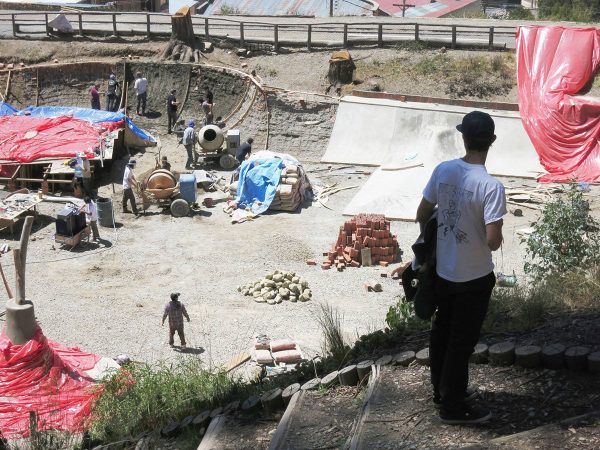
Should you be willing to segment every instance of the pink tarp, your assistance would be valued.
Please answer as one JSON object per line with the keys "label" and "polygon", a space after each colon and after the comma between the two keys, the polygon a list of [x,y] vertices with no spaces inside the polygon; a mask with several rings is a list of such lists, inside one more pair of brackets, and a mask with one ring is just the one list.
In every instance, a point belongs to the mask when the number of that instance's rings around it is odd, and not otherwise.
{"label": "pink tarp", "polygon": [[600,147],[598,140],[600,133],[600,100],[583,96],[590,85],[600,63],[600,30],[595,28],[571,28],[556,26],[528,26],[518,28],[516,52],[517,58],[517,78],[520,112],[524,126],[540,158],[540,162],[548,172],[539,180],[544,182],[573,181],[596,181],[600,179]]}
{"label": "pink tarp", "polygon": [[[107,127],[91,123],[68,116],[64,116],[53,118],[45,118],[22,116],[2,116],[0,120],[0,160],[5,160],[26,163],[42,158],[67,158],[74,157],[78,151],[84,152],[87,158],[95,157],[94,148],[99,147],[103,133],[107,131]],[[120,124],[108,124],[113,127]]]}
{"label": "pink tarp", "polygon": [[0,335],[0,435],[10,438],[29,435],[29,411],[35,411],[39,418],[39,429],[56,429],[76,432],[85,430],[85,420],[90,414],[93,402],[100,393],[100,389],[84,372],[94,368],[101,357],[81,351],[77,348],[69,348],[47,339],[43,334],[39,328],[33,339],[22,345],[13,345],[3,331]]}

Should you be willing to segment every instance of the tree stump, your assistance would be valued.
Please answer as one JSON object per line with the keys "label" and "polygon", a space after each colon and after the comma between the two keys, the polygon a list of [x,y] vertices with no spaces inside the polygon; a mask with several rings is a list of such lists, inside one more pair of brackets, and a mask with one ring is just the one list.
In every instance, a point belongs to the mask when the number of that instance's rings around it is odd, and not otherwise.
{"label": "tree stump", "polygon": [[528,346],[520,346],[515,349],[515,364],[522,368],[536,368],[540,366],[541,362],[541,349],[539,346],[532,345]]}
{"label": "tree stump", "polygon": [[186,428],[192,424],[194,417],[195,416],[187,416],[180,422],[179,426],[182,430]]}
{"label": "tree stump", "polygon": [[334,371],[321,379],[321,386],[325,387],[326,388],[334,385],[338,380],[338,371]]}
{"label": "tree stump", "polygon": [[489,347],[488,352],[489,361],[491,365],[500,366],[509,366],[514,363],[515,351],[515,344],[511,342],[502,342],[493,345]]}
{"label": "tree stump", "polygon": [[328,93],[333,88],[339,93],[341,93],[341,87],[345,84],[352,83],[356,67],[349,52],[346,50],[342,50],[333,53],[329,62],[329,69],[327,77],[330,84],[326,91]]}
{"label": "tree stump", "polygon": [[313,390],[317,389],[319,386],[321,381],[319,378],[315,378],[311,380],[310,380],[302,385],[300,389],[304,391]]}
{"label": "tree stump", "polygon": [[177,435],[179,430],[179,422],[173,422],[161,428],[160,432],[163,437],[173,437]]}
{"label": "tree stump", "polygon": [[257,411],[261,408],[262,404],[259,396],[253,396],[244,401],[241,408],[244,413],[252,413]]}
{"label": "tree stump", "polygon": [[270,411],[276,411],[284,407],[284,403],[282,397],[282,389],[276,388],[267,392],[261,396],[261,401],[265,410]]}
{"label": "tree stump", "polygon": [[199,414],[193,419],[192,424],[193,425],[201,428],[205,428],[208,424],[210,420],[210,411],[208,410]]}
{"label": "tree stump", "polygon": [[407,367],[415,360],[415,352],[413,351],[405,351],[395,355],[393,358],[393,364],[402,366]]}
{"label": "tree stump", "polygon": [[213,409],[210,414],[210,418],[212,419],[216,417],[218,415],[222,414],[223,410],[223,407],[218,407],[214,409]]}
{"label": "tree stump", "polygon": [[200,62],[200,52],[196,49],[195,38],[191,16],[191,12],[189,6],[182,6],[175,14],[171,16],[172,33],[169,42],[161,54],[161,59],[167,59],[184,62]]}
{"label": "tree stump", "polygon": [[369,376],[371,372],[371,367],[374,363],[374,361],[372,360],[366,360],[358,363],[356,367],[357,367],[357,373],[360,381]]}
{"label": "tree stump", "polygon": [[359,378],[356,365],[351,365],[342,369],[338,372],[338,376],[340,384],[344,386],[355,386],[359,383]]}
{"label": "tree stump", "polygon": [[479,343],[475,345],[474,350],[470,358],[470,362],[477,364],[486,364],[488,361],[488,353],[489,349],[488,345],[483,343]]}
{"label": "tree stump", "polygon": [[384,355],[375,361],[375,365],[384,366],[390,364],[392,361],[392,356],[390,355]]}
{"label": "tree stump", "polygon": [[429,355],[429,348],[425,348],[416,353],[415,357],[417,362],[421,365],[428,366],[429,366],[430,362]]}
{"label": "tree stump", "polygon": [[236,411],[238,408],[239,410],[240,402],[238,399],[227,404],[223,409],[223,413],[227,413],[229,412]]}
{"label": "tree stump", "polygon": [[294,383],[283,390],[282,395],[282,399],[286,407],[289,403],[291,399],[291,397],[301,389],[301,385],[298,383]]}
{"label": "tree stump", "polygon": [[593,373],[600,373],[600,352],[594,352],[589,354],[587,360],[588,370]]}
{"label": "tree stump", "polygon": [[590,352],[589,348],[581,346],[574,346],[566,349],[564,356],[567,367],[572,370],[585,370],[587,365],[587,358]]}
{"label": "tree stump", "polygon": [[542,347],[542,360],[544,367],[551,369],[560,369],[564,367],[564,355],[566,348],[563,344],[550,344]]}

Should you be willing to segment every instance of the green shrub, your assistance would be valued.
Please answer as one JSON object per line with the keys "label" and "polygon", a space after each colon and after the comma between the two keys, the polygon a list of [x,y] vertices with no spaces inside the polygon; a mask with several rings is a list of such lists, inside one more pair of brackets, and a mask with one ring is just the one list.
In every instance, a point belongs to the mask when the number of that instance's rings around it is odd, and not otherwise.
{"label": "green shrub", "polygon": [[542,19],[587,22],[592,22],[597,21],[600,17],[600,0],[539,0],[539,17]]}
{"label": "green shrub", "polygon": [[431,47],[429,43],[425,41],[421,40],[408,40],[399,42],[394,46],[398,50],[405,50],[411,52],[420,52],[428,49]]}
{"label": "green shrub", "polygon": [[525,272],[531,275],[536,283],[545,278],[561,277],[566,274],[579,271],[585,271],[592,267],[600,265],[600,232],[599,225],[591,216],[589,203],[578,189],[576,185],[572,184],[568,192],[548,202],[542,210],[540,218],[532,224],[534,230],[525,240],[528,261],[524,265]]}
{"label": "green shrub", "polygon": [[204,368],[199,358],[182,358],[171,364],[161,363],[153,366],[145,364],[133,364],[102,383],[103,393],[94,405],[91,432],[93,437],[105,441],[109,441],[134,436],[144,431],[152,430],[174,420],[179,420],[188,415],[197,414],[202,411],[225,403],[231,399],[238,398],[248,387],[233,379],[224,372],[212,372]]}
{"label": "green shrub", "polygon": [[415,315],[414,304],[413,302],[406,301],[405,298],[400,298],[396,305],[390,306],[390,307],[386,315],[386,323],[391,331],[396,331],[402,334],[413,334],[411,333],[422,331],[428,328],[429,323],[420,319]]}
{"label": "green shrub", "polygon": [[524,8],[520,5],[519,7],[511,9],[508,12],[508,19],[511,20],[534,20],[535,18],[532,13],[531,10]]}

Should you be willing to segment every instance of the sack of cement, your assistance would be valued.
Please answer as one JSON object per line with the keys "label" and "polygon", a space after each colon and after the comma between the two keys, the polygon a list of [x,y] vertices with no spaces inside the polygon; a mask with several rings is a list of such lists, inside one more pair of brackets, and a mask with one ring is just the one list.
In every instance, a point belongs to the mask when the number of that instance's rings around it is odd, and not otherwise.
{"label": "sack of cement", "polygon": [[65,33],[70,33],[70,34],[74,33],[74,29],[67,18],[64,14],[58,14],[56,17],[49,21],[48,20],[48,25],[53,28],[60,32]]}

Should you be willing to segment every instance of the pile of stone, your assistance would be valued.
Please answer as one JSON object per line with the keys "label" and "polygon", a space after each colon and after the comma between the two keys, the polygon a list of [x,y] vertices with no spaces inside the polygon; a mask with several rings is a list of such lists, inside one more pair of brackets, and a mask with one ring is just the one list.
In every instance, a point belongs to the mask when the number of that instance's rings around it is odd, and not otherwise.
{"label": "pile of stone", "polygon": [[283,301],[298,302],[296,301],[305,302],[312,299],[312,293],[308,286],[308,282],[301,277],[297,276],[294,272],[289,272],[277,270],[265,274],[264,278],[237,288],[239,292],[246,296],[252,296],[254,300],[259,303],[267,303],[271,305],[282,303]]}
{"label": "pile of stone", "polygon": [[302,202],[301,187],[302,181],[301,177],[303,176],[297,165],[287,165],[282,171],[280,182],[277,188],[275,196],[269,208],[269,209],[279,211],[296,211]]}
{"label": "pile of stone", "polygon": [[392,235],[390,231],[390,223],[383,215],[371,214],[358,214],[341,226],[336,243],[331,249],[323,254],[326,258],[320,266],[325,270],[336,267],[338,271],[343,271],[347,266],[356,267],[379,264],[385,267],[396,260],[401,253],[396,236]]}

